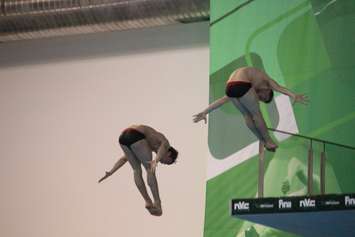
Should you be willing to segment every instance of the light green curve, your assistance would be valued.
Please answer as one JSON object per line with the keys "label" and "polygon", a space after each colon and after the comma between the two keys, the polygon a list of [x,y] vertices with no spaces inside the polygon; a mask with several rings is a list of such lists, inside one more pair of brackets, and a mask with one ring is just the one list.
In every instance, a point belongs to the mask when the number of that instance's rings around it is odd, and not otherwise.
{"label": "light green curve", "polygon": [[325,126],[318,129],[310,133],[311,138],[312,137],[316,137],[320,136],[320,135],[325,133],[332,129],[345,123],[352,120],[353,119],[355,119],[355,112],[352,112],[346,116],[336,120],[330,123]]}

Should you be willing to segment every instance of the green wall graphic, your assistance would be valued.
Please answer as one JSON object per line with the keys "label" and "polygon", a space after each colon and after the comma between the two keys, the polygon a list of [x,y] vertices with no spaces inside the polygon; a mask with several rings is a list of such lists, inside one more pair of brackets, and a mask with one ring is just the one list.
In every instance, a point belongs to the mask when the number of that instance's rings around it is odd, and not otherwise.
{"label": "green wall graphic", "polygon": [[[266,71],[274,80],[295,92],[306,93],[311,102],[306,106],[296,104],[293,108],[293,115],[285,115],[295,120],[298,132],[305,135],[348,145],[355,146],[354,136],[355,118],[355,0],[296,0],[290,1],[268,0],[211,0],[210,42],[211,47],[210,88],[210,103],[225,94],[225,84],[231,72],[242,66],[253,66]],[[258,161],[256,156],[251,154],[249,158],[243,162],[230,167],[223,172],[209,178],[207,182],[204,237],[266,236],[296,236],[288,233],[235,219],[230,216],[229,203],[232,198],[254,198],[257,194]],[[306,177],[308,141],[300,138],[288,138],[278,141],[279,147],[276,153],[267,153],[265,176],[265,196],[303,195],[306,191]],[[230,103],[210,114],[208,143],[212,159],[223,161],[257,140],[247,128],[241,115]],[[344,193],[355,192],[355,186],[352,181],[355,177],[355,151],[333,146],[327,145],[326,193]],[[262,105],[262,110],[269,127],[277,127],[284,111],[274,102],[267,106]],[[324,145],[314,142],[314,181],[315,193],[319,193],[319,157]]]}

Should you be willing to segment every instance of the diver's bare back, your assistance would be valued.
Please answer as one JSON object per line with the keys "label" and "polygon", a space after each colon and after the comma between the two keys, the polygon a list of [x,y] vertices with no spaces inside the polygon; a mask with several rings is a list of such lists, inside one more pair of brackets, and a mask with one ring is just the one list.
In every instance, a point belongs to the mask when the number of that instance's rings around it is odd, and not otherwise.
{"label": "diver's bare back", "polygon": [[258,69],[253,67],[243,67],[234,71],[231,75],[228,80],[228,82],[233,81],[242,81],[251,83],[254,88],[257,88],[259,85],[268,80],[268,76],[265,73]]}
{"label": "diver's bare back", "polygon": [[144,134],[146,138],[145,138],[149,145],[152,150],[152,151],[157,152],[160,146],[164,143],[167,145],[169,145],[168,141],[163,134],[157,131],[151,127],[144,125],[133,125],[129,127],[135,129]]}

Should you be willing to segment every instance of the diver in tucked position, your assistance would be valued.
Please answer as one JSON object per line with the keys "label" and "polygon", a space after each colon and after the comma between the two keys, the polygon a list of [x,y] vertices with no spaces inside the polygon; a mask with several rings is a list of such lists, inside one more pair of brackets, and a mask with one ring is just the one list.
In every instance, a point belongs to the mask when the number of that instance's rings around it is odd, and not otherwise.
{"label": "diver in tucked position", "polygon": [[[110,176],[128,161],[133,169],[135,183],[138,189],[145,201],[145,207],[152,215],[161,216],[162,212],[161,201],[159,195],[159,191],[155,172],[158,162],[169,165],[173,164],[176,160],[178,153],[169,143],[165,136],[149,126],[141,125],[134,125],[124,130],[119,138],[119,143],[125,155],[117,161],[110,171],[106,172],[105,176],[100,179],[99,183]],[[152,192],[154,203],[148,193],[142,175],[141,165],[143,165],[147,173],[147,182]],[[152,159],[152,152],[156,153],[155,159]]]}
{"label": "diver in tucked position", "polygon": [[211,104],[203,111],[195,115],[193,121],[198,122],[202,120],[207,121],[206,115],[212,111],[218,108],[230,100],[235,105],[244,116],[246,124],[253,133],[264,145],[267,150],[271,151],[275,151],[278,147],[271,138],[268,132],[267,127],[259,107],[259,101],[266,103],[270,103],[273,98],[273,90],[284,94],[288,96],[292,99],[293,103],[297,102],[305,104],[309,101],[306,96],[302,94],[295,94],[286,88],[282,87],[265,73],[257,68],[249,67],[243,67],[234,71],[229,78],[226,85],[226,95],[217,100]]}

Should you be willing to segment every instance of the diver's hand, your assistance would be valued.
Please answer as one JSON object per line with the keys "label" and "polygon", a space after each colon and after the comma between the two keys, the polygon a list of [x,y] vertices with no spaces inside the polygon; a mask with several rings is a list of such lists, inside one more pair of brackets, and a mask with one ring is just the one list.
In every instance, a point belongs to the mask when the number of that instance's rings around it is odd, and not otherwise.
{"label": "diver's hand", "polygon": [[155,173],[158,162],[156,160],[152,160],[150,163],[150,171],[154,174]]}
{"label": "diver's hand", "polygon": [[300,103],[306,105],[309,103],[308,95],[307,97],[305,94],[296,94],[292,97],[293,100],[293,104],[298,103]]}
{"label": "diver's hand", "polygon": [[207,114],[203,112],[193,115],[194,119],[193,117],[193,122],[197,123],[198,122],[202,120],[204,120],[205,124],[207,123]]}
{"label": "diver's hand", "polygon": [[99,183],[106,179],[107,178],[113,174],[111,172],[107,172],[106,170],[105,174],[106,175],[102,177],[98,182]]}

